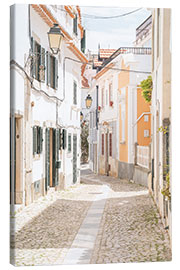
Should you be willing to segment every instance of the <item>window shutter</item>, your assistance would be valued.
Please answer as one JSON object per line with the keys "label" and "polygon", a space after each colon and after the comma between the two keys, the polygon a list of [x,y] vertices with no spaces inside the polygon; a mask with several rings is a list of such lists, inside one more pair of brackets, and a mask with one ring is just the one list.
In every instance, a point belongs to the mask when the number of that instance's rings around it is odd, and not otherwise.
{"label": "window shutter", "polygon": [[68,134],[68,152],[71,152],[71,134]]}
{"label": "window shutter", "polygon": [[73,20],[73,31],[77,36],[77,14]]}
{"label": "window shutter", "polygon": [[62,131],[63,130],[59,129],[59,147],[60,151],[62,147]]}
{"label": "window shutter", "polygon": [[102,134],[102,155],[104,155],[104,134]]}
{"label": "window shutter", "polygon": [[67,132],[64,128],[63,130],[63,135],[62,133],[63,139],[63,145],[62,146],[65,151],[66,148],[66,144],[67,136]]}
{"label": "window shutter", "polygon": [[45,50],[42,46],[41,48],[40,61],[41,68],[43,68],[39,70],[41,70],[41,74],[40,79],[43,83],[45,80]]}
{"label": "window shutter", "polygon": [[[59,146],[60,140],[59,137],[60,139],[59,135],[59,131],[60,131],[58,127],[56,130],[56,161],[59,161]],[[56,169],[57,176],[56,177],[56,185],[60,184],[59,183],[59,179],[58,170]]]}
{"label": "window shutter", "polygon": [[50,71],[51,73],[50,66],[51,63],[50,58],[50,54],[47,50],[46,59],[46,79],[47,77],[46,82],[49,87],[50,85],[51,74]]}
{"label": "window shutter", "polygon": [[73,86],[74,90],[73,93],[74,91],[73,96],[73,102],[76,106],[77,102],[77,85],[75,81],[74,82],[74,88]]}
{"label": "window shutter", "polygon": [[35,78],[36,70],[36,63],[35,48],[35,43],[36,43],[34,39],[33,38],[32,36],[31,39],[31,47],[32,53],[31,68],[31,75],[34,79]]}
{"label": "window shutter", "polygon": [[39,140],[40,140],[39,145],[40,147],[39,146],[40,150],[40,153],[42,153],[43,145],[43,128],[40,127],[39,130]]}
{"label": "window shutter", "polygon": [[46,146],[45,156],[46,160],[45,165],[46,172],[45,177],[46,177],[45,186],[47,192],[47,187],[50,186],[50,129],[48,128],[46,128],[46,133],[45,148]]}
{"label": "window shutter", "polygon": [[34,156],[37,152],[37,128],[35,125],[33,128],[33,154]]}
{"label": "window shutter", "polygon": [[55,57],[55,89],[58,89],[58,61]]}

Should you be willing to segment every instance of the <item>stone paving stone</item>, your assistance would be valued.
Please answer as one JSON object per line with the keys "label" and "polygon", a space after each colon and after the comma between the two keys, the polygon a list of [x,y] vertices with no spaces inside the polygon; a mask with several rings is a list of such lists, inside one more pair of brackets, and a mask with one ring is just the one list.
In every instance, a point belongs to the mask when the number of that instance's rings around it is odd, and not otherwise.
{"label": "stone paving stone", "polygon": [[105,176],[92,174],[88,170],[88,176],[84,170],[80,185],[70,188],[65,191],[56,192],[52,191],[45,197],[41,198],[18,213],[11,216],[11,222],[17,221],[11,232],[11,246],[12,248],[10,252],[11,260],[16,266],[29,265],[44,265],[73,264],[75,260],[77,264],[90,263],[107,263],[157,261],[167,261],[171,260],[171,253],[169,239],[167,233],[164,229],[159,215],[153,201],[146,188],[127,181]]}
{"label": "stone paving stone", "polygon": [[103,184],[107,181],[113,191],[120,192],[136,192],[134,195],[126,198],[109,198],[106,203],[100,227],[96,241],[93,254],[91,259],[91,263],[134,262],[157,261],[167,261],[171,260],[171,252],[168,234],[163,227],[160,217],[152,199],[148,193],[144,193],[144,195],[140,195],[143,190],[146,191],[144,187],[137,185],[126,180],[118,180],[114,178],[101,177]]}

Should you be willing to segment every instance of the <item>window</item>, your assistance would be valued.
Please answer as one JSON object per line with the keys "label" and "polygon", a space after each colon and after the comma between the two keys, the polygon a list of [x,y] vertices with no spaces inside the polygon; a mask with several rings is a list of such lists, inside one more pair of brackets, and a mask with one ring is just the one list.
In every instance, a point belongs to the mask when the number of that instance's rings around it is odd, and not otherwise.
{"label": "window", "polygon": [[109,136],[109,156],[112,156],[112,133],[110,133]]}
{"label": "window", "polygon": [[77,29],[77,14],[76,14],[74,19],[73,20],[73,31],[76,36],[78,34]]}
{"label": "window", "polygon": [[110,83],[109,86],[109,106],[113,106],[113,102],[112,89],[112,83]]}
{"label": "window", "polygon": [[144,115],[144,122],[148,122],[149,120],[149,116],[148,115]]}
{"label": "window", "polygon": [[58,89],[58,60],[48,52],[47,53],[46,59],[46,63],[47,69],[46,67],[47,75],[47,82],[46,80],[47,85],[51,87],[51,88]]}
{"label": "window", "polygon": [[104,155],[104,134],[102,134],[102,155]]}
{"label": "window", "polygon": [[45,49],[32,38],[34,37],[31,37],[31,48],[33,56],[31,64],[31,76],[37,80],[43,82],[45,81]]}
{"label": "window", "polygon": [[76,105],[77,105],[77,84],[74,80],[73,91],[73,104]]}
{"label": "window", "polygon": [[68,152],[71,152],[71,134],[68,134]]}
{"label": "window", "polygon": [[121,121],[122,125],[121,132],[121,141],[124,142],[125,142],[125,120],[126,114],[125,116],[126,112],[126,108],[124,103],[122,103],[121,106]]}
{"label": "window", "polygon": [[144,130],[144,137],[149,137],[149,130]]}
{"label": "window", "polygon": [[42,153],[43,139],[43,129],[41,127],[37,126],[33,126],[33,155]]}

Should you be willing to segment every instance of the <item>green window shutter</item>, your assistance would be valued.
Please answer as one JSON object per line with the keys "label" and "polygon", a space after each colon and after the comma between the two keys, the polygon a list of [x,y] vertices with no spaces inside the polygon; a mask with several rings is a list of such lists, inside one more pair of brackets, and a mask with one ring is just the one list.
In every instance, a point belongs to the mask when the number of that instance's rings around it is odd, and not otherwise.
{"label": "green window shutter", "polygon": [[71,134],[68,134],[68,152],[71,152]]}
{"label": "green window shutter", "polygon": [[47,50],[46,59],[46,83],[49,87],[50,86],[51,74],[51,68],[50,67],[51,63],[50,58],[50,54]]}
{"label": "green window shutter", "polygon": [[76,106],[77,102],[77,84],[74,80],[73,93],[73,102]]}
{"label": "green window shutter", "polygon": [[63,140],[63,145],[62,146],[65,151],[66,147],[67,135],[67,132],[64,128],[63,130],[63,134],[62,132]]}
{"label": "green window shutter", "polygon": [[50,129],[48,128],[46,128],[46,133],[45,148],[46,149],[45,152],[45,160],[46,158],[45,167],[46,171],[45,176],[46,180],[45,183],[45,187],[47,191],[47,187],[50,186]]}
{"label": "green window shutter", "polygon": [[35,78],[36,70],[36,63],[35,48],[36,42],[33,38],[32,36],[31,39],[31,48],[32,52],[31,67],[31,75],[34,79]]}
{"label": "green window shutter", "polygon": [[37,126],[34,126],[33,129],[33,154],[34,156],[37,152]]}
{"label": "green window shutter", "polygon": [[40,128],[41,127],[37,126],[37,154],[41,153],[40,152]]}
{"label": "green window shutter", "polygon": [[73,20],[73,31],[77,36],[77,14],[76,14],[74,19]]}
{"label": "green window shutter", "polygon": [[40,127],[39,130],[40,135],[39,133],[40,142],[39,144],[40,146],[40,153],[42,153],[43,147],[43,128]]}
{"label": "green window shutter", "polygon": [[86,35],[85,37],[86,33],[84,29],[83,32],[83,38],[81,40],[81,50],[84,54],[85,53],[86,43]]}
{"label": "green window shutter", "polygon": [[40,66],[41,64],[42,72],[41,70],[42,73],[40,77],[40,81],[45,82],[45,50],[42,46],[41,48],[40,61]]}
{"label": "green window shutter", "polygon": [[59,129],[59,150],[61,150],[62,146],[62,131],[63,130]]}
{"label": "green window shutter", "polygon": [[58,89],[58,61],[55,57],[55,89]]}

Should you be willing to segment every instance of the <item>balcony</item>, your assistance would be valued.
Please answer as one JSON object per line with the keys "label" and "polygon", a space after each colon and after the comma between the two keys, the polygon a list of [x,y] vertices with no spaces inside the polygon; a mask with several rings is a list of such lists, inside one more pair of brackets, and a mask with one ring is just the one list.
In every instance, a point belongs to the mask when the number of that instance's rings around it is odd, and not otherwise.
{"label": "balcony", "polygon": [[115,58],[119,55],[122,54],[128,54],[130,53],[140,55],[151,55],[151,48],[149,47],[121,47],[113,53],[108,59],[104,60],[104,61],[100,67],[99,66],[99,70],[103,68],[105,66]]}
{"label": "balcony", "polygon": [[152,25],[152,15],[150,15],[136,30],[136,44],[138,40],[143,38],[147,36],[149,33],[151,29]]}

